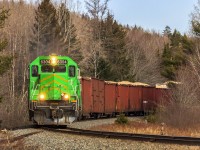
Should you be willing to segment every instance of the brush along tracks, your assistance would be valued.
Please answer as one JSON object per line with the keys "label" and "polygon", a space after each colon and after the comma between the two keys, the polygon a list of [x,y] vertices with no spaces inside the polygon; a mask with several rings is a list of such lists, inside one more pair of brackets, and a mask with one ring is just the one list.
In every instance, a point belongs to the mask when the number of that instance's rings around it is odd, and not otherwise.
{"label": "brush along tracks", "polygon": [[150,142],[169,143],[178,144],[193,145],[200,146],[200,138],[188,137],[169,136],[157,135],[138,134],[124,133],[116,132],[98,131],[82,129],[80,129],[68,127],[66,129],[62,128],[43,127],[41,128],[49,131],[61,133],[65,133],[72,134],[89,136],[100,137],[108,138],[123,139],[131,140],[144,141]]}

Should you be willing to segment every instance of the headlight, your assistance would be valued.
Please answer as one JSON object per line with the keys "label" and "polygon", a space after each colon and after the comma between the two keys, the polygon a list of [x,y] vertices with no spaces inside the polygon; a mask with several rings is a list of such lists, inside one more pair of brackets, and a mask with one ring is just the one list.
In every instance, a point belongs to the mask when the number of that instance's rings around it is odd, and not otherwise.
{"label": "headlight", "polygon": [[64,93],[61,94],[63,100],[69,100],[69,95]]}
{"label": "headlight", "polygon": [[57,63],[57,58],[55,57],[51,57],[51,63],[52,65],[56,65]]}
{"label": "headlight", "polygon": [[69,99],[69,95],[65,94],[64,97],[65,99]]}
{"label": "headlight", "polygon": [[39,97],[40,100],[44,100],[45,99],[45,95],[44,94],[40,94]]}

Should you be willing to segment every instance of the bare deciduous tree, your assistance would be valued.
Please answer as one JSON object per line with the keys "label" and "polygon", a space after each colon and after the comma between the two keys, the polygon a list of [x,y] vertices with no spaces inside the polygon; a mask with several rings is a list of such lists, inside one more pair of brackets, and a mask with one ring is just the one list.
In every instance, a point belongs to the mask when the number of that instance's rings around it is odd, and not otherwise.
{"label": "bare deciduous tree", "polygon": [[5,36],[7,37],[9,45],[8,44],[7,50],[13,57],[12,67],[11,71],[6,74],[7,75],[2,78],[5,79],[0,81],[2,86],[0,91],[3,92],[4,96],[1,112],[3,119],[3,124],[9,126],[13,126],[23,124],[27,119],[26,109],[27,107],[27,82],[26,77],[28,70],[28,65],[30,61],[29,41],[31,37],[31,28],[33,24],[34,16],[34,6],[25,4],[23,1],[17,2],[13,2],[5,1],[1,3],[5,8],[10,8],[10,15],[4,30],[5,30]]}
{"label": "bare deciduous tree", "polygon": [[164,37],[160,36],[159,34],[146,32],[141,29],[133,28],[127,35],[126,40],[127,56],[130,60],[130,76],[134,76],[133,77],[135,81],[144,82],[152,84],[158,83],[163,81],[163,77],[160,74],[160,66],[163,47],[165,41]]}
{"label": "bare deciduous tree", "polygon": [[[100,60],[104,58],[102,44],[101,46],[102,41],[101,40],[102,22],[108,10],[107,6],[109,0],[105,0],[102,4],[100,0],[87,0],[89,1],[85,1],[86,5],[86,7],[91,18],[90,22],[90,26],[92,29],[92,38],[90,39],[92,44],[89,47],[90,50],[89,50],[87,59],[88,58],[86,62],[90,63],[93,71],[94,72],[92,76],[93,76],[96,78],[97,78],[100,72],[98,67],[100,62]],[[94,46],[95,45],[97,46]]]}
{"label": "bare deciduous tree", "polygon": [[200,87],[198,81],[199,80],[195,73],[193,69],[189,64],[188,66],[184,67],[181,68],[178,72],[176,76],[176,80],[180,82],[180,84],[174,85],[171,87],[170,96],[170,100],[168,104],[163,106],[160,112],[160,120],[168,125],[170,125],[174,126],[178,128],[188,128],[188,126],[193,127],[198,124],[200,123],[199,114],[200,116],[199,108],[200,110],[200,105],[199,96],[200,98],[199,89]]}

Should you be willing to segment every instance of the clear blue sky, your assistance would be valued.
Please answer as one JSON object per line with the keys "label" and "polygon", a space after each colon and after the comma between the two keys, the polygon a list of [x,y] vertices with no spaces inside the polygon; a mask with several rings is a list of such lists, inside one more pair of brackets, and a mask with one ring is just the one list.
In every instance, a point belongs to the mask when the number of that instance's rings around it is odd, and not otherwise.
{"label": "clear blue sky", "polygon": [[115,16],[115,19],[119,21],[120,23],[124,24],[135,25],[133,24],[139,25],[146,29],[154,29],[158,31],[162,32],[166,25],[169,25],[172,29],[176,28],[177,29],[183,33],[189,31],[190,24],[189,22],[190,18],[190,14],[194,9],[194,5],[198,4],[197,3],[197,0],[125,0],[111,0],[109,4],[109,7],[112,11]]}
{"label": "clear blue sky", "polygon": [[[190,23],[189,22],[190,18],[190,14],[193,10],[195,5],[197,4],[197,0],[110,0],[109,4],[109,8],[114,15],[116,20],[121,23],[124,24],[135,25],[135,24],[149,30],[153,29],[157,31],[162,32],[167,24],[168,25],[173,29],[177,28],[176,29],[180,31],[181,33],[188,32],[190,27]],[[80,2],[84,3],[84,0],[79,0]]]}

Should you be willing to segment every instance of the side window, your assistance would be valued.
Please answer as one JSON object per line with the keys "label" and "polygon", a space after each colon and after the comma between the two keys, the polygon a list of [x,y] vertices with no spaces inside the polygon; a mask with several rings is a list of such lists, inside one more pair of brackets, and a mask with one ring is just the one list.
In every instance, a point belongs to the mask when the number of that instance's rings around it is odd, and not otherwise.
{"label": "side window", "polygon": [[32,67],[32,77],[37,77],[38,75],[38,66],[34,65]]}
{"label": "side window", "polygon": [[69,66],[69,77],[75,77],[75,66]]}

